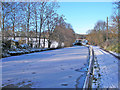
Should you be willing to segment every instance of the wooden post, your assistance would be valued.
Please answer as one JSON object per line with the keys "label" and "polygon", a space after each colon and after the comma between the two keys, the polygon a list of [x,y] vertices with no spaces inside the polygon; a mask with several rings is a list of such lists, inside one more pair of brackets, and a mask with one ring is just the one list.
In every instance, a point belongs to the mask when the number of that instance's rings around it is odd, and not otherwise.
{"label": "wooden post", "polygon": [[120,0],[118,3],[118,39],[120,39]]}
{"label": "wooden post", "polygon": [[[118,6],[118,40],[119,42],[117,43],[120,43],[120,1],[117,3],[119,3]],[[120,50],[120,47],[118,45],[118,50]],[[119,69],[120,71],[120,68]],[[119,73],[119,75],[120,75],[120,74]],[[120,87],[120,84],[119,85]]]}
{"label": "wooden post", "polygon": [[107,31],[106,40],[108,40],[108,16],[107,19]]}
{"label": "wooden post", "polygon": [[29,46],[29,28],[30,16],[30,2],[28,6],[27,9],[28,7],[28,11],[27,22],[27,43]]}

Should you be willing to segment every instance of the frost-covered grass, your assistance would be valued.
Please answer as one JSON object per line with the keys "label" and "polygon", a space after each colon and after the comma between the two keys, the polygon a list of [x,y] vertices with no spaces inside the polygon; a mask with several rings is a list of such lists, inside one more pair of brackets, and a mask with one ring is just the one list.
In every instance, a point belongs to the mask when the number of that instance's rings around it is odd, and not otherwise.
{"label": "frost-covered grass", "polygon": [[4,58],[2,60],[2,86],[5,87],[15,87],[19,88],[20,87],[39,88],[72,88],[79,87],[81,88],[84,82],[84,79],[86,71],[83,70],[83,68],[85,68],[88,62],[87,63],[88,55],[88,48],[83,46],[75,46],[77,47],[72,47],[54,50],[47,51],[43,52],[39,52],[28,54],[21,55],[19,56],[15,56]]}
{"label": "frost-covered grass", "polygon": [[112,42],[109,46],[105,48],[107,51],[111,51],[116,53],[119,54],[120,52],[120,48],[119,50],[120,44],[120,42]]}

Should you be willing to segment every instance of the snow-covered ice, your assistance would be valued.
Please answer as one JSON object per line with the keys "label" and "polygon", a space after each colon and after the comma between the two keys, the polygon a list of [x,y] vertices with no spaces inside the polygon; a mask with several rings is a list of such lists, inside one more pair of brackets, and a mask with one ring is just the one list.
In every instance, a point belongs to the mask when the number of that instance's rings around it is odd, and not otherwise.
{"label": "snow-covered ice", "polygon": [[83,46],[74,46],[76,47],[72,47],[54,50],[47,51],[34,53],[17,56],[7,57],[2,59],[2,85],[3,87],[7,86],[12,87],[22,87],[39,88],[74,88],[79,87],[81,88],[84,82],[84,78],[86,73],[86,71],[82,70],[83,68],[87,67],[88,55],[88,48]]}
{"label": "snow-covered ice", "polygon": [[118,59],[116,58],[112,55],[107,52],[106,52],[102,50],[98,47],[97,46],[93,46],[93,47],[95,54],[96,57],[99,65],[101,77],[100,82],[100,86],[99,84],[100,87],[98,88],[118,88]]}

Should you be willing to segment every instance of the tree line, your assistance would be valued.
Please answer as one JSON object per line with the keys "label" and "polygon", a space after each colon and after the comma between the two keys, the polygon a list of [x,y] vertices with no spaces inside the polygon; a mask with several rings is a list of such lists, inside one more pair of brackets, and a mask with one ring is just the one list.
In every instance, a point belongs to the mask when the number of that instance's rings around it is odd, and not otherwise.
{"label": "tree line", "polygon": [[[3,43],[7,42],[8,38],[11,37],[15,40],[17,36],[25,38],[24,37],[28,38],[27,39],[27,42],[26,42],[29,46],[31,38],[36,38],[36,42],[37,46],[35,47],[40,48],[41,46],[41,39],[44,39],[44,46],[42,47],[45,47],[45,39],[47,39],[48,44],[48,48],[50,48],[51,43],[55,40],[59,42],[59,46],[61,46],[62,42],[64,42],[66,46],[70,46],[74,42],[75,36],[74,31],[71,25],[70,24],[65,22],[65,18],[63,15],[59,15],[57,12],[57,9],[60,7],[58,2],[52,1],[48,2],[1,2],[2,4],[2,30],[1,28],[2,34],[2,41]],[[22,39],[21,42],[22,44]]]}
{"label": "tree line", "polygon": [[111,18],[106,17],[106,21],[101,21],[101,20],[96,23],[94,27],[94,29],[88,31],[87,34],[88,32],[87,38],[90,44],[95,45],[101,46],[103,48],[107,50],[115,51],[116,52],[120,53],[120,48],[119,50],[120,44],[120,39],[119,41],[120,31],[119,33],[120,27],[120,22],[119,24],[120,16],[119,12],[120,8],[120,2],[116,2],[112,4],[116,5],[115,6],[115,11],[111,17]]}

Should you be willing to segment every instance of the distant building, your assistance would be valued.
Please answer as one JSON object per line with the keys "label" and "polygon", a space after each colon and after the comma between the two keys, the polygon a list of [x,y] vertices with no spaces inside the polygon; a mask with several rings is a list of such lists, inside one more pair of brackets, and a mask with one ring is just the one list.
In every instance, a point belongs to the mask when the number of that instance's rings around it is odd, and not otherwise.
{"label": "distant building", "polygon": [[[11,41],[12,43],[12,45],[16,45],[16,42],[19,42],[19,44],[26,44],[27,42],[27,37],[16,36],[15,41],[13,37],[8,37],[7,41]],[[29,38],[29,46],[32,47],[38,47],[39,43],[39,37],[38,37],[36,42],[36,37],[31,37],[33,38]],[[57,48],[58,46],[58,42],[54,41],[53,41],[51,45],[52,48]],[[39,47],[43,47],[44,45],[44,39],[41,39],[40,41],[41,45],[40,43],[41,46]],[[49,40],[45,39],[45,48],[48,48],[48,41]],[[62,47],[64,47],[64,43],[62,43]]]}

